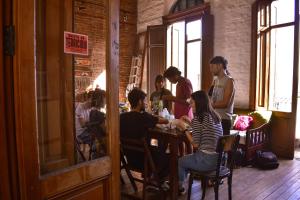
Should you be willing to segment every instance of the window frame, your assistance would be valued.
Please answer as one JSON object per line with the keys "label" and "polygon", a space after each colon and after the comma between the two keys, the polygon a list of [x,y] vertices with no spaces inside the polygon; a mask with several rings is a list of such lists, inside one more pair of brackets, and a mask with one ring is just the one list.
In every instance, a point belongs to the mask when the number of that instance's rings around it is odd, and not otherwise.
{"label": "window frame", "polygon": [[[168,14],[170,15],[163,16],[163,24],[167,26],[168,26],[181,21],[185,23],[185,31],[184,35],[185,39],[184,44],[185,49],[184,56],[184,72],[182,75],[187,78],[187,44],[192,42],[199,41],[203,42],[203,29],[201,34],[201,38],[196,39],[187,41],[186,29],[187,23],[197,20],[202,20],[202,19],[205,15],[210,13],[210,5],[209,3],[205,3],[200,5],[199,5],[192,8],[174,13]],[[173,63],[173,50],[172,52],[173,46],[173,27],[171,30],[171,66]],[[202,54],[200,60],[201,65],[200,67],[202,72],[203,65]],[[203,43],[200,48],[201,48],[203,52]],[[201,83],[201,88],[203,88],[203,83]],[[172,85],[171,83],[171,90],[173,90]],[[167,54],[167,47],[166,49],[166,56]],[[204,80],[201,77],[202,81]]]}
{"label": "window frame", "polygon": [[[270,62],[270,58],[271,30],[284,27],[293,26],[294,28],[294,37],[293,76],[292,99],[291,112],[272,110],[274,112],[280,113],[283,115],[289,115],[296,112],[297,103],[298,81],[298,70],[299,34],[299,15],[297,14],[299,9],[299,2],[295,1],[295,8],[294,12],[295,14],[294,21],[290,22],[273,25],[271,25],[271,5],[274,0],[257,0],[252,7],[252,40],[251,63],[250,92],[250,109],[258,109],[269,110],[270,107],[269,104]],[[268,17],[262,18],[261,14],[258,22],[258,14],[260,7],[264,7],[265,16],[267,15],[266,10],[269,9]],[[262,47],[258,50],[258,37],[263,38],[264,42],[261,42]],[[258,24],[259,21],[264,21],[264,24]],[[258,52],[260,52],[260,58],[258,59]],[[261,64],[261,66],[258,65],[258,60]],[[260,29],[257,27],[261,26]]]}

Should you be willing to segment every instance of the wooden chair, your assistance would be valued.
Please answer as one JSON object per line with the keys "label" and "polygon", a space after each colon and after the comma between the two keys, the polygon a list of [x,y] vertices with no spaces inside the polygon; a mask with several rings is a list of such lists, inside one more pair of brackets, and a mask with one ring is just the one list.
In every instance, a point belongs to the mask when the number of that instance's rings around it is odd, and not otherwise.
{"label": "wooden chair", "polygon": [[256,151],[259,150],[268,150],[270,149],[271,137],[271,123],[272,111],[253,111],[255,112],[246,113],[244,113],[253,117],[253,123],[251,127],[245,131],[232,130],[231,132],[235,133],[238,132],[241,138],[240,141],[239,148],[241,148],[245,153],[244,162],[243,160],[243,165],[247,165],[252,163],[256,155]]}
{"label": "wooden chair", "polygon": [[[188,199],[190,199],[193,180],[197,179],[201,180],[202,195],[202,199],[206,198],[205,197],[206,186],[207,186],[209,180],[211,180],[214,186],[215,198],[217,200],[218,198],[218,192],[219,186],[223,178],[228,178],[228,193],[229,199],[232,199],[231,187],[232,185],[232,178],[234,162],[234,156],[238,146],[240,137],[237,133],[236,135],[223,136],[218,140],[217,151],[219,155],[218,156],[217,165],[216,170],[210,171],[204,171],[190,170],[189,184],[188,193]],[[227,159],[225,162],[223,158],[224,158],[227,153]]]}
{"label": "wooden chair", "polygon": [[[122,146],[120,146],[120,156],[121,166],[121,170],[124,169],[125,169],[127,175],[133,188],[136,193],[137,191],[138,190],[135,182],[130,170],[125,156],[124,153]],[[124,185],[125,183],[125,182],[122,177],[121,175],[121,181]]]}
{"label": "wooden chair", "polygon": [[[134,181],[142,182],[143,184],[143,199],[146,199],[146,188],[150,185],[156,187],[159,191],[163,192],[163,198],[165,198],[164,190],[162,188],[160,184],[161,181],[158,175],[158,171],[153,159],[149,146],[145,139],[140,140],[130,139],[123,139],[122,137],[121,142],[121,147],[124,158],[124,159],[129,157],[127,156],[126,155],[128,150],[143,154],[144,156],[144,166],[142,170],[137,168],[132,164],[130,159],[124,160],[123,161],[123,166],[127,172],[127,169],[130,175],[130,170],[135,171],[141,173],[143,178],[138,178],[131,176]],[[135,182],[132,187],[136,187]]]}

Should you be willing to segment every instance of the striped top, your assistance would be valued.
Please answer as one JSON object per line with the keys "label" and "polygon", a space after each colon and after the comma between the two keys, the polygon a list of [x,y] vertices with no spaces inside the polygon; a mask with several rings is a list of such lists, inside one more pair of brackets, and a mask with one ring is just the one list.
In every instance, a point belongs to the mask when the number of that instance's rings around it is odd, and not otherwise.
{"label": "striped top", "polygon": [[223,132],[221,122],[217,123],[215,123],[212,117],[212,116],[207,113],[204,113],[202,124],[196,116],[192,121],[192,136],[195,143],[199,145],[198,152],[199,150],[204,151],[215,152],[216,150],[217,144],[219,137],[223,135]]}

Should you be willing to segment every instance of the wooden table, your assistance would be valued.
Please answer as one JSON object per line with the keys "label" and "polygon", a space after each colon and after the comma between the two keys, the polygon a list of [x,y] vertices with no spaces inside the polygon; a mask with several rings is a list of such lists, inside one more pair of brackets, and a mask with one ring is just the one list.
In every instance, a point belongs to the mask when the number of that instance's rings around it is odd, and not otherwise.
{"label": "wooden table", "polygon": [[[174,200],[179,198],[178,197],[178,167],[179,147],[181,143],[187,141],[186,137],[183,132],[176,129],[164,129],[156,127],[157,128],[149,129],[149,131],[150,137],[154,139],[161,140],[170,144],[170,156],[171,154],[170,163],[170,172],[169,176],[170,186],[170,199]],[[187,150],[189,153],[191,150],[189,147]]]}

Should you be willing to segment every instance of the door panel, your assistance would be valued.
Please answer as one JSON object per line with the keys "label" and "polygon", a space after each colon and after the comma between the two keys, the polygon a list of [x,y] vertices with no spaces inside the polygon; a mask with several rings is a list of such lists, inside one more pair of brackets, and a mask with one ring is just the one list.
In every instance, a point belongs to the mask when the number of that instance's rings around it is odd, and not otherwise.
{"label": "door panel", "polygon": [[[94,17],[104,21],[100,27],[96,26],[95,35],[88,35],[91,43],[88,56],[76,56],[64,53],[64,31],[74,32],[74,10],[75,0],[55,0],[51,1],[15,0],[13,11],[14,24],[16,28],[16,53],[13,59],[13,80],[16,138],[16,143],[15,147],[17,152],[21,199],[119,199],[119,187],[112,188],[113,185],[119,185],[119,145],[118,122],[118,66],[119,0],[83,0],[76,11],[89,9],[91,4],[105,8],[103,14],[96,9],[98,16]],[[106,133],[103,141],[106,147],[105,153],[87,162],[80,161],[75,146],[76,131],[75,124],[75,100],[76,76],[75,69],[84,70],[96,65],[90,63],[88,59],[105,61],[101,65],[102,69],[96,68],[90,73],[84,74],[92,80],[90,84],[94,84],[97,77],[101,75],[105,88],[100,88],[116,92],[106,96],[106,107],[105,119]],[[75,57],[86,61],[80,66],[75,65]],[[101,54],[97,53],[99,49],[93,48],[96,43],[102,48]],[[95,145],[97,153],[100,141]],[[106,79],[103,69],[109,74]],[[100,31],[102,38],[97,37]]]}
{"label": "door panel", "polygon": [[294,154],[295,126],[294,127],[295,121],[295,117],[291,117],[295,114],[290,113],[290,114],[285,113],[273,112],[273,114],[271,124],[272,133],[271,136],[271,143],[272,151],[277,155],[284,158],[292,159],[294,158]]}
{"label": "door panel", "polygon": [[154,91],[155,91],[155,77],[159,74],[163,74],[163,73],[166,68],[166,62],[165,64],[166,56],[166,26],[164,25],[158,25],[154,26],[148,26],[147,30],[148,50],[148,65],[147,69],[148,77],[148,89],[147,93],[150,94]]}

